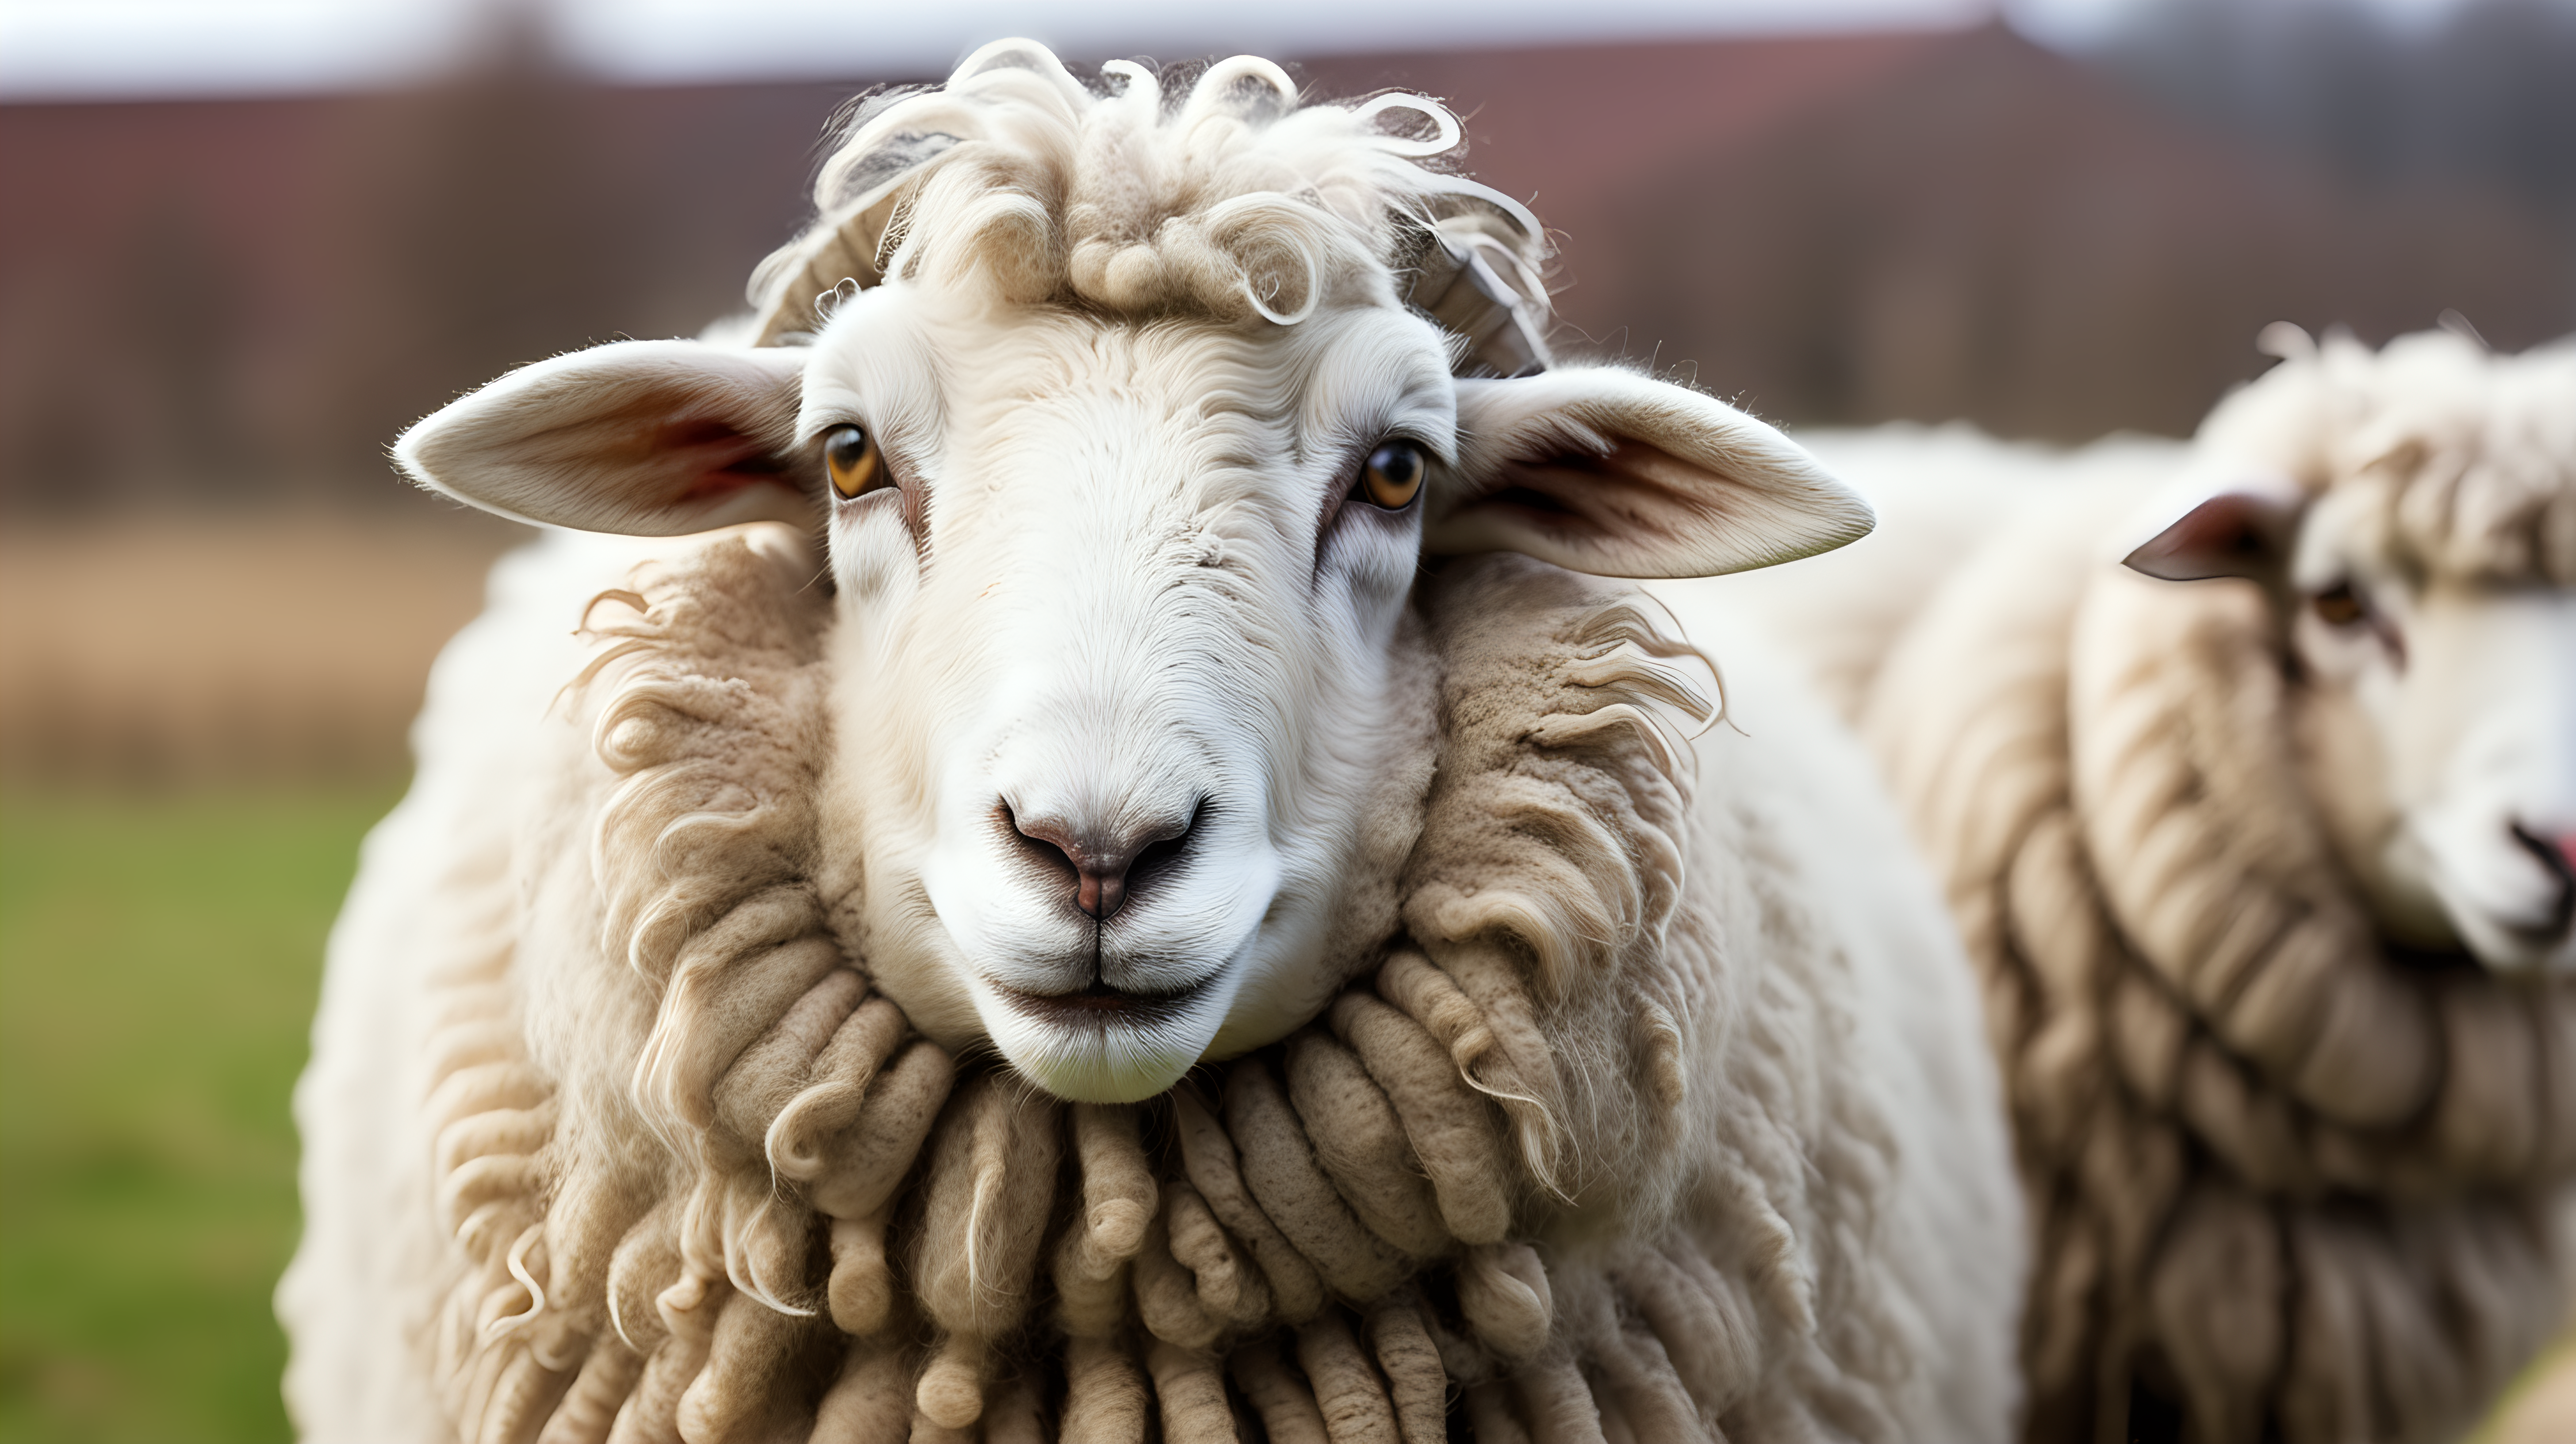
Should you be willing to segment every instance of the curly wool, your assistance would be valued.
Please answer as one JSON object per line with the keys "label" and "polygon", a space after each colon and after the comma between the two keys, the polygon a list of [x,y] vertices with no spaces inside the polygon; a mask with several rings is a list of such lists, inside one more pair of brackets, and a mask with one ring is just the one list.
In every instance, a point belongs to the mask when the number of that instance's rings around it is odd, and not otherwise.
{"label": "curly wool", "polygon": [[1137,316],[1165,311],[1293,324],[1327,304],[1418,305],[1448,327],[1482,368],[1508,374],[1545,359],[1547,243],[1534,215],[1501,192],[1425,165],[1461,144],[1459,123],[1438,101],[1396,92],[1349,104],[1300,104],[1295,84],[1272,62],[1243,56],[1208,67],[1185,93],[1167,97],[1156,74],[1123,60],[1103,67],[1104,94],[1082,84],[1043,46],[1007,40],[975,53],[938,89],[892,92],[863,107],[823,165],[815,187],[816,222],[764,261],[750,283],[751,337],[760,345],[797,341],[846,293],[901,276],[1017,304],[1051,303]]}
{"label": "curly wool", "polygon": [[[1890,1145],[1865,1100],[1808,1076],[1815,1008],[1833,1013],[1831,963],[1781,948],[1788,990],[1732,1017],[1664,958],[1706,948],[1684,904],[1689,754],[1672,725],[1707,716],[1697,658],[1628,593],[1515,557],[1456,564],[1431,585],[1425,608],[1441,658],[1443,763],[1404,889],[1411,937],[1303,1031],[1140,1107],[1066,1106],[919,1038],[830,940],[803,879],[813,860],[812,767],[825,754],[818,641],[825,621],[803,540],[769,525],[674,544],[584,611],[597,650],[564,697],[589,723],[587,744],[540,762],[571,779],[536,811],[577,820],[528,841],[558,859],[525,893],[505,869],[481,872],[456,900],[471,963],[439,971],[428,1110],[448,1264],[433,1324],[414,1341],[463,1439],[1043,1439],[1231,1439],[1246,1413],[1273,1439],[1420,1444],[1446,1437],[1452,1397],[1484,1439],[1554,1441],[1828,1433],[1887,1439],[1916,1339],[1859,1284]],[[1626,1237],[1619,1217],[1671,1217],[1684,1132],[1714,1133],[1725,1158],[1693,1220]],[[1733,1034],[1727,1070],[1695,1071],[1703,1029]],[[1594,1240],[1549,1242],[1555,1221],[1582,1216]],[[1797,900],[1756,898],[1785,927]]]}
{"label": "curly wool", "polygon": [[[2427,971],[2387,951],[2296,780],[2279,623],[2250,584],[2162,584],[2099,562],[2100,539],[2133,504],[2128,494],[2058,499],[1966,561],[1895,645],[1862,702],[1864,725],[1926,847],[1947,873],[1954,912],[1985,976],[1991,1033],[2006,1074],[2039,1254],[2023,1348],[2034,1398],[2026,1438],[2122,1438],[2134,1379],[2182,1397],[2198,1438],[2439,1439],[2467,1425],[2560,1322],[2576,1271],[2567,1225],[2576,1160],[2576,988],[2519,983],[2473,968]],[[2501,425],[2569,426],[2566,409],[2495,404],[2477,389],[2504,372],[2451,337],[2394,344],[2380,365],[2346,340],[2299,359],[2261,404],[2221,411],[2209,430],[2228,451],[2276,456],[2308,491],[2358,490],[2392,551],[2436,575],[2561,582],[2576,494],[2576,435],[2494,434]],[[2565,384],[2535,366],[2506,377],[2513,386]]]}

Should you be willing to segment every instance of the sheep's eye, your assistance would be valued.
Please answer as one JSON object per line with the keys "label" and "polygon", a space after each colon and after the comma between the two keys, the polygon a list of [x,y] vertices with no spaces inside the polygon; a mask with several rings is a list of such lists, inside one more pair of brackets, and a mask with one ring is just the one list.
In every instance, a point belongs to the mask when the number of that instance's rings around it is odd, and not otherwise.
{"label": "sheep's eye", "polygon": [[2361,621],[2367,613],[2364,604],[2351,585],[2347,582],[2338,584],[2311,597],[2311,608],[2321,620],[2334,627],[2345,627]]}
{"label": "sheep's eye", "polygon": [[1426,460],[1420,448],[1411,442],[1391,441],[1378,446],[1368,457],[1361,476],[1360,489],[1367,500],[1384,509],[1399,510],[1410,504],[1419,493],[1427,470]]}
{"label": "sheep's eye", "polygon": [[852,500],[883,483],[885,467],[877,444],[868,432],[856,425],[843,425],[826,434],[824,448],[825,458],[833,490],[842,500]]}

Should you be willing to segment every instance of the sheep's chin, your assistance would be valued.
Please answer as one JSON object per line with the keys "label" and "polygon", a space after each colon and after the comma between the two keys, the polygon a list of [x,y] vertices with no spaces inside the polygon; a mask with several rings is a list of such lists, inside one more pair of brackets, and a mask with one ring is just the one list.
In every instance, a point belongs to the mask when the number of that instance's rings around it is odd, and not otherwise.
{"label": "sheep's chin", "polygon": [[2471,840],[2445,837],[2437,826],[2424,849],[2429,883],[2457,940],[2488,970],[2509,976],[2576,973],[2576,928],[2556,913],[2559,881],[2538,858],[2520,847],[2470,845]]}
{"label": "sheep's chin", "polygon": [[1019,1074],[1041,1089],[1067,1101],[1106,1104],[1135,1103],[1167,1091],[1205,1055],[1226,1019],[1235,991],[1233,969],[1207,979],[1173,1002],[1098,1009],[1077,1020],[1048,1016],[1049,1008],[1034,1007],[1002,986],[977,977],[970,985],[975,1006],[995,1047]]}

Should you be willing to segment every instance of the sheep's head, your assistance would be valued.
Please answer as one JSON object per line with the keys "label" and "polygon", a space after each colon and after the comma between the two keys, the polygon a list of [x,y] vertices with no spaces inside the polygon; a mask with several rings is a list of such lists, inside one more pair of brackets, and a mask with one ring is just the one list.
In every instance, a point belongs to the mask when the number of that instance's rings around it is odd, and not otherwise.
{"label": "sheep's head", "polygon": [[1612,368],[1543,369],[1538,227],[1516,204],[1408,160],[1456,141],[1448,113],[1414,96],[1307,108],[1266,61],[1226,62],[1171,106],[1134,66],[1096,93],[1032,46],[1006,44],[971,58],[948,85],[866,114],[823,172],[822,222],[763,269],[761,345],[627,341],[524,368],[419,424],[397,450],[416,479],[503,514],[585,528],[665,534],[765,516],[812,522],[826,532],[836,592],[834,745],[819,884],[853,950],[920,1028],[957,1047],[988,1038],[1030,1079],[1067,1098],[1124,1102],[1162,1091],[1198,1060],[1260,1046],[1303,1024],[1396,928],[1394,890],[1432,764],[1431,672],[1407,612],[1423,555],[1509,549],[1604,575],[1705,575],[1813,554],[1866,532],[1869,512],[1773,430],[1701,394]]}
{"label": "sheep's head", "polygon": [[2197,443],[2208,482],[2178,519],[2130,557],[2130,566],[2164,578],[2251,576],[2272,589],[2291,666],[2296,750],[2320,822],[2395,940],[2428,948],[2463,946],[2492,968],[2511,971],[2576,969],[2576,349],[2564,344],[2516,357],[2491,355],[2473,340],[2441,332],[2403,338],[2376,355],[2340,336],[2318,348],[2290,327],[2267,337],[2289,360],[2214,413]]}

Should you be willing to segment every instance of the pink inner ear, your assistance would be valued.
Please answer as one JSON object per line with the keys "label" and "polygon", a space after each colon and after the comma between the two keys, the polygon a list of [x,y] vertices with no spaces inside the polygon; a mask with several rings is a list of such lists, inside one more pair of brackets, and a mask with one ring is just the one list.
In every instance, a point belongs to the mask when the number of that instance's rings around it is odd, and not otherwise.
{"label": "pink inner ear", "polygon": [[1532,524],[1553,531],[1581,530],[1641,537],[1666,535],[1672,530],[1666,512],[1674,495],[1690,491],[1699,477],[1697,470],[1653,445],[1622,439],[1607,454],[1570,453],[1518,460],[1500,468],[1500,485],[1476,500],[1478,505],[1511,508]]}
{"label": "pink inner ear", "polygon": [[642,444],[660,463],[685,480],[669,502],[684,503],[722,497],[748,486],[766,482],[788,485],[782,468],[760,441],[713,417],[666,422],[652,428]]}

